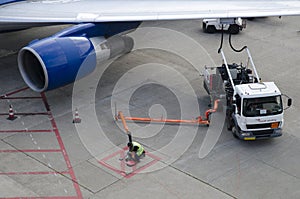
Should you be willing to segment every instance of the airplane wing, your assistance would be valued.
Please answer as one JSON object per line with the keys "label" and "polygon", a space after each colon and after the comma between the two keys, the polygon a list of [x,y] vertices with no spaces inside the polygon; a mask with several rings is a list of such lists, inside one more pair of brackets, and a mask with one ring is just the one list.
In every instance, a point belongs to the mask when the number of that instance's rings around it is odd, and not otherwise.
{"label": "airplane wing", "polygon": [[69,23],[98,22],[129,21],[169,20],[188,19],[213,18],[253,17],[273,16],[296,15],[300,15],[300,0],[291,1],[273,0],[232,0],[228,1],[202,0],[108,0],[19,0],[0,0],[0,23]]}
{"label": "airplane wing", "polygon": [[100,60],[104,61],[123,53],[130,52],[133,46],[133,40],[125,36],[121,37],[116,37],[106,40],[112,36],[137,28],[142,21],[214,18],[255,17],[271,16],[300,15],[300,0],[289,1],[277,0],[225,0],[221,1],[213,0],[0,0],[0,32],[15,30],[37,26],[67,23],[77,24],[50,37],[40,40],[36,39],[20,50],[18,56],[18,64],[21,75],[29,87],[38,92],[54,89],[65,85],[74,82],[80,68],[84,68],[78,77],[83,77],[93,71],[98,61]]}

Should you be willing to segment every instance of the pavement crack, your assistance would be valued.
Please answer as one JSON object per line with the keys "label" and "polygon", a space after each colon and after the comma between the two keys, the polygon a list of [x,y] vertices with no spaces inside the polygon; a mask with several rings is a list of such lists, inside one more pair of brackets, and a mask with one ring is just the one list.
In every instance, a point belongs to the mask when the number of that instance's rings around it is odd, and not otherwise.
{"label": "pavement crack", "polygon": [[120,181],[121,181],[121,183],[123,178],[119,179],[105,186],[99,190],[93,193],[96,194],[97,194],[101,192],[102,191],[103,191],[113,185]]}
{"label": "pavement crack", "polygon": [[299,177],[288,172],[280,168],[270,164],[260,159],[258,159],[256,158],[257,161],[260,161],[264,164],[272,168],[280,171],[287,175],[295,178],[299,180],[300,180],[300,178]]}
{"label": "pavement crack", "polygon": [[187,172],[181,170],[171,165],[168,166],[190,177],[210,187],[214,189],[223,193],[232,198],[236,199],[238,198],[234,196],[229,193],[228,193],[213,185],[195,176],[194,176],[191,174]]}

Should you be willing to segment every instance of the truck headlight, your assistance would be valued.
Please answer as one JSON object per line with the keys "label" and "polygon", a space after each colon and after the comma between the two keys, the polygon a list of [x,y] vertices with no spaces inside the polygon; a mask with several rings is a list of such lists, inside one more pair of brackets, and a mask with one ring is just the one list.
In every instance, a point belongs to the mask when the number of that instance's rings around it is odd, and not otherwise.
{"label": "truck headlight", "polygon": [[244,138],[245,137],[250,136],[252,134],[244,132],[241,134]]}

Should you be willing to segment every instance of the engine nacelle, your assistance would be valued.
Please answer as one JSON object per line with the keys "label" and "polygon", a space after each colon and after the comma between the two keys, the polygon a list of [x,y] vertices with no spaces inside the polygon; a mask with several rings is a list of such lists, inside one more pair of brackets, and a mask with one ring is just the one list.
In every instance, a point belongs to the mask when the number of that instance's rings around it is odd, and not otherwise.
{"label": "engine nacelle", "polygon": [[[92,72],[98,63],[122,54],[130,52],[133,47],[133,39],[126,36],[114,36],[106,40],[102,37],[88,38],[84,36],[69,37],[51,37],[36,41],[21,49],[18,56],[18,64],[21,75],[28,86],[34,91],[41,92],[57,88],[72,83],[77,79],[84,77]],[[76,76],[80,68],[79,77]]]}

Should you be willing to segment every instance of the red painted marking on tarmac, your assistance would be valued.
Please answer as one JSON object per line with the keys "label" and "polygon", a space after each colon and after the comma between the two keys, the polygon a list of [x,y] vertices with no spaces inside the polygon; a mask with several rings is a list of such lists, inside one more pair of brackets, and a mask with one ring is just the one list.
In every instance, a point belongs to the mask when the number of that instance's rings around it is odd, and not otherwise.
{"label": "red painted marking on tarmac", "polygon": [[2,96],[0,99],[1,100],[5,100],[10,99],[8,100],[22,99],[42,99],[42,97],[12,97]]}
{"label": "red painted marking on tarmac", "polygon": [[78,199],[78,197],[76,196],[67,196],[61,197],[56,196],[52,197],[15,197],[7,198],[9,197],[5,198],[0,198],[3,199]]}
{"label": "red painted marking on tarmac", "polygon": [[108,156],[102,159],[102,161],[106,161],[119,154],[121,155],[123,150],[119,151],[118,151],[112,154],[111,154]]}
{"label": "red painted marking on tarmac", "polygon": [[[49,113],[47,112],[42,112],[28,113],[18,113],[14,112],[14,115],[25,115],[23,116],[32,115],[49,115]],[[3,115],[7,116],[9,114],[7,113],[0,113],[0,116]]]}
{"label": "red painted marking on tarmac", "polygon": [[137,169],[136,170],[136,165],[134,166],[135,168],[134,167],[133,172],[125,176],[125,178],[130,178],[136,174],[141,172],[143,170],[150,167],[151,166],[158,162],[160,160],[155,159],[153,160],[149,163]]}
{"label": "red painted marking on tarmac", "polygon": [[57,174],[69,174],[69,172],[67,171],[58,172],[50,171],[46,172],[48,171],[43,171],[39,172],[1,172],[0,175],[42,175]]}
{"label": "red painted marking on tarmac", "polygon": [[24,87],[26,88],[22,88],[18,90],[8,93],[4,95],[1,95],[0,98],[3,98],[17,93],[25,90],[29,89],[29,87]]}
{"label": "red painted marking on tarmac", "polygon": [[67,165],[67,167],[69,171],[70,176],[73,182],[73,185],[76,191],[78,198],[83,198],[80,189],[79,185],[77,182],[77,180],[73,169],[71,165],[70,160],[67,154],[61,137],[54,118],[51,112],[50,107],[47,101],[47,99],[45,93],[41,93],[42,98],[47,111],[48,111],[49,118],[53,128],[55,134],[58,141],[60,147],[62,151],[63,156]]}
{"label": "red painted marking on tarmac", "polygon": [[[130,178],[136,174],[141,172],[143,170],[153,165],[157,162],[158,162],[158,160],[154,160],[149,163],[137,169],[136,168],[132,170],[134,171],[128,174],[129,175],[123,176],[126,178]],[[133,166],[136,167],[136,166],[137,165]]]}
{"label": "red painted marking on tarmac", "polygon": [[0,133],[52,133],[53,131],[54,130],[50,130],[44,129],[46,130],[0,130]]}
{"label": "red painted marking on tarmac", "polygon": [[[121,154],[120,152],[120,158],[122,158],[123,157],[123,160],[121,160],[121,166],[120,164],[121,168],[121,171],[125,171],[125,163],[124,158],[126,158],[125,155],[126,154],[125,150],[122,150]],[[121,156],[122,156],[122,157],[121,157]]]}
{"label": "red painted marking on tarmac", "polygon": [[[76,191],[77,196],[67,196],[33,197],[16,197],[4,198],[7,199],[21,199],[19,198],[26,199],[79,199],[83,198],[78,184],[72,167],[69,158],[67,154],[55,121],[44,93],[41,93],[40,97],[8,97],[20,92],[29,89],[26,87],[6,94],[4,95],[0,95],[0,100],[3,99],[42,99],[43,103],[47,110],[47,112],[23,113],[15,113],[15,115],[47,115],[50,120],[52,125],[52,129],[30,130],[25,129],[19,130],[0,130],[0,133],[50,133],[54,132],[59,143],[60,149],[42,149],[38,150],[34,149],[14,150],[0,150],[0,152],[12,153],[17,152],[60,152],[63,156],[69,170],[60,172],[58,171],[48,171],[26,172],[14,172],[0,173],[0,175],[34,175],[65,174],[69,174],[73,182],[73,185]],[[7,116],[9,113],[0,113],[0,116],[3,115]]]}
{"label": "red painted marking on tarmac", "polygon": [[22,152],[26,153],[27,151],[27,153],[34,152],[42,152],[46,153],[51,152],[62,152],[62,150],[60,149],[23,149],[25,150],[21,149],[19,150],[0,150],[0,153],[13,153]]}
{"label": "red painted marking on tarmac", "polygon": [[107,161],[112,158],[118,155],[120,155],[120,157],[124,157],[124,153],[128,148],[129,147],[124,147],[124,148],[118,151],[111,154],[104,158],[99,161],[98,162],[102,165],[115,172],[118,174],[119,174],[126,178],[130,178],[136,174],[140,173],[142,171],[147,168],[148,168],[158,162],[161,158],[147,152],[146,151],[146,155],[152,158],[153,160],[145,165],[141,167],[137,168],[137,164],[132,167],[132,172],[128,174],[125,171],[125,164],[124,160],[120,161],[120,169],[118,169],[111,165],[106,162]]}
{"label": "red painted marking on tarmac", "polygon": [[125,169],[125,163],[122,159],[121,162],[121,168],[122,168],[121,170],[117,169],[110,165],[105,162],[110,159],[119,154],[120,156],[120,158],[124,158],[124,150],[119,150],[121,151],[118,151],[104,158],[100,161],[99,162],[99,163],[113,171],[125,177],[126,176]]}
{"label": "red painted marking on tarmac", "polygon": [[100,164],[106,167],[119,174],[125,177],[127,174],[126,175],[125,171],[117,169],[114,167],[110,165],[103,161],[99,161]]}

